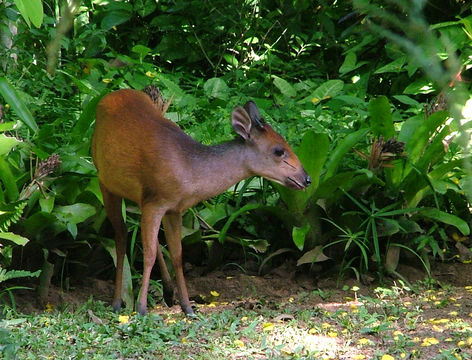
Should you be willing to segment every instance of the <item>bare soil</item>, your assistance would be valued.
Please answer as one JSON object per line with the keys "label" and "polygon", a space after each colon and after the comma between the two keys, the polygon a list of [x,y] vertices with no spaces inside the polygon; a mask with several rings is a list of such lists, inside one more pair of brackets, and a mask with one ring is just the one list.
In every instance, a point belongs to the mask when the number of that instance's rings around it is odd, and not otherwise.
{"label": "bare soil", "polygon": [[[278,309],[289,301],[299,303],[301,307],[334,311],[352,306],[352,302],[346,299],[347,292],[341,288],[346,285],[351,289],[353,285],[359,287],[358,296],[375,296],[374,289],[379,285],[371,283],[367,285],[358,283],[355,279],[348,279],[341,282],[335,277],[322,278],[299,273],[294,265],[287,263],[263,276],[257,276],[246,274],[238,270],[215,271],[201,276],[201,269],[191,268],[186,275],[189,294],[199,311],[206,313],[217,312],[223,309],[234,309],[241,306],[247,309],[256,309],[261,306]],[[472,264],[456,263],[435,263],[432,274],[439,284],[446,285],[449,297],[457,299],[457,303],[448,302],[445,306],[424,305],[421,317],[425,323],[450,317],[452,312],[458,312],[472,327],[472,291],[466,287],[472,285]],[[84,303],[92,296],[94,300],[100,300],[110,303],[113,290],[113,282],[87,278],[82,284],[78,284],[66,292],[53,285],[49,293],[48,302],[56,308],[74,308]],[[17,311],[25,313],[43,312],[45,308],[38,305],[33,291],[15,292]],[[405,278],[412,282],[425,279],[425,274],[416,268],[403,265],[398,270]],[[157,306],[151,311],[164,314],[179,313],[181,309],[176,305],[171,308],[164,306]],[[435,336],[427,326],[416,329],[415,335],[421,339]],[[438,347],[423,348],[421,358],[433,358],[438,355]],[[212,301],[211,291],[219,293],[216,305],[211,307],[198,305]],[[472,352],[469,347],[460,350],[467,360]],[[320,298],[319,292],[329,295]],[[408,331],[400,326],[399,330]]]}

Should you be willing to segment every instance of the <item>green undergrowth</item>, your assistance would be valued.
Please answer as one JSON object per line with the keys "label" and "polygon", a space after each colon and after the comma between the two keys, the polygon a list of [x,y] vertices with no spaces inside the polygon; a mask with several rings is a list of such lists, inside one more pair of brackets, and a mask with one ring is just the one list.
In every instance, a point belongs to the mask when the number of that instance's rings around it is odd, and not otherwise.
{"label": "green undergrowth", "polygon": [[0,353],[7,359],[258,359],[457,359],[472,359],[472,314],[468,309],[472,303],[472,286],[454,288],[448,287],[432,290],[424,284],[413,290],[405,286],[372,289],[346,286],[343,290],[316,291],[297,294],[290,298],[274,301],[263,299],[234,302],[215,301],[207,305],[200,305],[196,318],[188,318],[174,309],[157,307],[146,317],[131,312],[113,313],[105,303],[91,299],[75,310],[69,308],[55,309],[50,305],[44,312],[31,315],[20,314],[10,309],[4,309],[0,330]]}

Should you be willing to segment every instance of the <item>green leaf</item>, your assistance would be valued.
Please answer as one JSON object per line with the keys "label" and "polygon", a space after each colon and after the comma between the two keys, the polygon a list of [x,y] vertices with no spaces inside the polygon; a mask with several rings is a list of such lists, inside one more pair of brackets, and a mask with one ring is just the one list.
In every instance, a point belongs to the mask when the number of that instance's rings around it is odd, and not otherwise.
{"label": "green leaf", "polygon": [[412,98],[408,96],[404,95],[394,95],[393,97],[400,102],[404,104],[409,105],[415,108],[421,108],[421,104],[419,102]]}
{"label": "green leaf", "polygon": [[15,4],[28,25],[29,27],[31,22],[35,27],[39,28],[42,23],[44,14],[43,9],[42,0],[14,0]]}
{"label": "green leaf", "polygon": [[222,100],[226,100],[228,98],[230,90],[223,79],[214,77],[210,79],[205,82],[204,87],[205,95],[209,98],[217,98]]}
{"label": "green leaf", "polygon": [[19,191],[16,182],[16,180],[11,171],[10,166],[6,160],[4,156],[0,156],[0,179],[2,180],[5,190],[6,195],[10,202],[16,201],[19,196]]}
{"label": "green leaf", "polygon": [[233,54],[228,53],[223,55],[224,60],[233,67],[238,67],[239,63],[239,62],[236,56]]}
{"label": "green leaf", "polygon": [[151,52],[151,50],[150,48],[140,44],[136,45],[130,50],[133,52],[138,54],[141,60],[142,59],[147,55],[147,54]]}
{"label": "green leaf", "polygon": [[219,203],[212,205],[205,203],[206,207],[198,213],[200,216],[208,225],[213,226],[219,221],[227,217],[228,215],[227,210],[231,211],[226,203]]}
{"label": "green leaf", "polygon": [[16,113],[22,122],[26,124],[35,134],[38,130],[38,127],[33,117],[27,107],[22,100],[17,94],[15,90],[8,82],[6,78],[0,76],[0,93],[3,97],[6,102],[9,103],[12,108]]}
{"label": "green leaf", "polygon": [[425,148],[430,141],[431,135],[435,132],[437,128],[445,122],[448,117],[448,113],[445,111],[440,111],[433,114],[424,121],[415,125],[419,125],[413,129],[414,131],[411,136],[406,142],[405,148],[408,154],[410,161],[415,164],[421,159],[423,153]]}
{"label": "green leaf", "polygon": [[406,60],[406,56],[402,56],[387,64],[381,67],[374,72],[376,74],[386,73],[389,72],[393,72],[397,73],[403,71],[403,65],[405,64]]}
{"label": "green leaf", "polygon": [[277,87],[282,94],[288,97],[295,97],[297,93],[296,89],[287,81],[275,75],[272,75],[274,85]]}
{"label": "green leaf", "polygon": [[313,263],[325,261],[329,259],[323,252],[323,248],[320,244],[320,246],[317,246],[313,249],[305,253],[297,262],[297,266],[299,266],[305,264],[311,264]]}
{"label": "green leaf", "polygon": [[309,131],[303,136],[300,148],[294,149],[305,169],[312,179],[312,183],[308,188],[303,191],[297,191],[275,184],[283,200],[291,212],[298,214],[303,213],[310,198],[316,191],[318,187],[322,170],[327,158],[329,149],[329,138],[326,134]]}
{"label": "green leaf", "polygon": [[334,175],[340,162],[343,157],[347,152],[352,151],[352,149],[359,141],[363,140],[369,131],[368,127],[351,133],[341,140],[334,150],[330,155],[328,162],[326,165],[326,171],[322,181],[324,181],[328,179]]}
{"label": "green leaf", "polygon": [[82,139],[86,133],[90,128],[95,120],[95,116],[96,106],[103,96],[103,94],[98,95],[100,96],[95,96],[86,104],[81,113],[79,118],[73,128],[71,132],[71,137],[78,138]]}
{"label": "green leaf", "polygon": [[8,240],[18,245],[23,246],[30,241],[27,238],[13,233],[11,232],[0,232],[0,239],[3,239]]}
{"label": "green leaf", "polygon": [[395,137],[395,131],[391,113],[390,104],[386,96],[380,96],[370,101],[369,105],[370,121],[370,125],[373,133],[375,137],[383,136],[386,140]]}
{"label": "green leaf", "polygon": [[58,219],[67,224],[68,223],[76,224],[80,223],[84,221],[95,214],[96,210],[92,205],[84,203],[76,203],[76,204],[64,206],[56,206],[52,212]]}
{"label": "green leaf", "polygon": [[0,134],[0,156],[8,154],[12,148],[21,143],[22,142],[14,137],[7,136],[3,134]]}
{"label": "green leaf", "polygon": [[101,22],[101,28],[105,30],[109,30],[116,26],[126,22],[131,19],[133,13],[132,11],[132,7],[129,3],[113,1],[108,4],[105,15]]}
{"label": "green leaf", "polygon": [[323,100],[331,98],[335,96],[340,93],[344,86],[344,82],[341,80],[329,80],[319,86],[311,95],[300,101],[301,102],[311,102],[316,104]]}
{"label": "green leaf", "polygon": [[137,13],[142,17],[145,17],[151,14],[156,9],[157,5],[155,0],[138,0],[134,2],[134,8]]}
{"label": "green leaf", "polygon": [[159,80],[169,91],[174,97],[178,99],[183,97],[186,95],[184,90],[181,89],[178,84],[177,84],[171,80],[166,76],[162,74],[158,74],[157,76]]}
{"label": "green leaf", "polygon": [[39,202],[41,210],[42,211],[46,213],[51,213],[54,207],[55,199],[55,197],[53,196],[52,196],[45,197],[41,197],[39,200]]}
{"label": "green leaf", "polygon": [[218,239],[220,243],[224,243],[225,238],[227,231],[228,231],[231,224],[238,216],[248,211],[250,211],[259,208],[263,206],[262,204],[247,204],[233,213],[230,216],[220,232]]}
{"label": "green leaf", "polygon": [[[128,259],[127,255],[125,255],[123,266],[123,273],[122,282],[121,297],[125,304],[127,309],[134,309],[134,298],[133,291],[132,276]],[[111,256],[116,268],[116,250],[115,243],[112,239],[106,238],[100,238],[99,240],[100,242]]]}
{"label": "green leaf", "polygon": [[470,229],[467,222],[454,215],[444,212],[436,208],[423,208],[419,213],[424,216],[431,219],[450,225],[455,226],[464,236],[468,236],[470,233]]}
{"label": "green leaf", "polygon": [[13,130],[22,125],[17,123],[19,122],[14,121],[10,121],[8,122],[0,123],[0,132],[8,131]]}
{"label": "green leaf", "polygon": [[344,74],[354,70],[357,69],[363,65],[369,63],[366,61],[357,62],[357,57],[355,53],[353,52],[349,52],[346,56],[344,61],[340,68],[339,69],[340,74]]}
{"label": "green leaf", "polygon": [[302,227],[300,227],[294,226],[292,230],[292,238],[294,242],[294,243],[300,251],[302,251],[304,247],[306,234],[307,234],[310,228],[310,224],[307,223],[307,224]]}
{"label": "green leaf", "polygon": [[428,94],[435,91],[435,89],[431,81],[430,81],[426,79],[419,79],[407,86],[403,92],[405,94],[417,95],[418,94]]}
{"label": "green leaf", "polygon": [[24,270],[10,270],[8,271],[5,269],[0,268],[0,283],[8,280],[27,277],[37,277],[41,274],[41,270],[35,271],[37,272],[32,272]]}

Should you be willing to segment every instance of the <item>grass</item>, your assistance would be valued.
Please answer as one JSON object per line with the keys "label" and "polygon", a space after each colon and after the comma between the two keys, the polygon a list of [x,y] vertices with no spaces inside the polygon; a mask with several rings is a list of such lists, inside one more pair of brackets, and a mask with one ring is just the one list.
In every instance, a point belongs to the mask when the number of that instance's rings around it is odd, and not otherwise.
{"label": "grass", "polygon": [[6,308],[0,326],[0,354],[9,359],[229,359],[472,359],[472,287],[436,289],[432,291],[423,285],[414,291],[407,287],[377,288],[368,297],[361,294],[366,291],[357,287],[343,289],[341,296],[318,290],[311,293],[301,293],[284,300],[252,300],[229,303],[215,301],[200,307],[197,317],[190,320],[178,311],[159,306],[147,316],[140,316],[133,313],[114,314],[107,304],[91,299],[76,309],[56,309],[50,306],[41,314],[25,315]]}

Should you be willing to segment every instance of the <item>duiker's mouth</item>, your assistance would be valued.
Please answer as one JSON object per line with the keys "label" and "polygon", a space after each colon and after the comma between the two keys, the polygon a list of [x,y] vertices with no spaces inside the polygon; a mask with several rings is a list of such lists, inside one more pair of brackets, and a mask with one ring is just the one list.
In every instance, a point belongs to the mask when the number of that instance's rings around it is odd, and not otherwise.
{"label": "duiker's mouth", "polygon": [[285,185],[286,186],[293,189],[298,190],[302,190],[306,188],[306,186],[305,186],[299,182],[295,179],[291,177],[288,177],[286,182]]}

